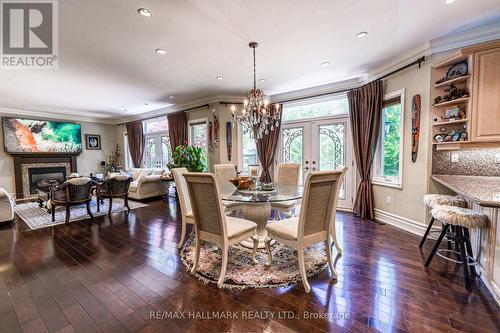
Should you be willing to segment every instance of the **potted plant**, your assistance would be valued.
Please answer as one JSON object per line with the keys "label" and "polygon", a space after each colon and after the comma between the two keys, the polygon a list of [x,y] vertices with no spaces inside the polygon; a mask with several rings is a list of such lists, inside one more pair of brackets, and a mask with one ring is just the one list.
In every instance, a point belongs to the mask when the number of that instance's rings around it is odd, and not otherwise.
{"label": "potted plant", "polygon": [[184,145],[180,145],[175,148],[172,155],[172,162],[167,165],[170,169],[174,168],[183,167],[187,168],[189,172],[202,172],[207,170],[205,155],[202,147],[193,146],[187,143]]}

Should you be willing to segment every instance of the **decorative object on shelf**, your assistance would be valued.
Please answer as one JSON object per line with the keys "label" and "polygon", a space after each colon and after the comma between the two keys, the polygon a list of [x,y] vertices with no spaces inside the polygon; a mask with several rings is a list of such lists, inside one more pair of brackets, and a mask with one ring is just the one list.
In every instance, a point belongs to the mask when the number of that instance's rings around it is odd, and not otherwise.
{"label": "decorative object on shelf", "polygon": [[439,118],[436,116],[433,117],[433,122],[436,123],[439,121]]}
{"label": "decorative object on shelf", "polygon": [[443,134],[436,134],[434,137],[435,142],[439,143],[443,142],[444,138]]}
{"label": "decorative object on shelf", "polygon": [[167,165],[169,169],[183,167],[187,168],[189,172],[202,172],[206,170],[206,164],[205,155],[202,147],[197,147],[186,143],[185,145],[181,145],[176,147],[173,152],[172,157],[172,161]]}
{"label": "decorative object on shelf", "polygon": [[444,83],[445,82],[468,74],[468,65],[467,61],[462,61],[451,66],[448,70],[445,76],[437,81],[436,80],[436,84]]}
{"label": "decorative object on shelf", "polygon": [[232,153],[232,123],[228,121],[226,124],[226,144],[228,161],[231,161]]}
{"label": "decorative object on shelf", "polygon": [[448,133],[448,129],[446,127],[442,127],[438,130],[441,132],[435,135],[434,136],[434,141],[437,143],[450,142],[467,141],[468,137],[467,130],[467,126],[468,125],[464,124],[457,130],[450,130]]}
{"label": "decorative object on shelf", "polygon": [[461,119],[460,114],[460,108],[457,106],[456,106],[446,109],[445,110],[443,119],[447,121],[457,120]]}
{"label": "decorative object on shelf", "polygon": [[85,138],[86,150],[101,150],[101,136],[97,134],[85,134]]}
{"label": "decorative object on shelf", "polygon": [[444,102],[452,101],[457,99],[469,97],[469,90],[466,88],[459,88],[454,84],[450,84],[450,86],[446,89],[443,91],[448,92],[448,94],[434,98],[434,105]]}
{"label": "decorative object on shelf", "polygon": [[242,127],[245,134],[249,134],[252,139],[259,140],[270,132],[279,127],[280,113],[279,104],[276,104],[274,108],[270,106],[269,98],[267,98],[262,90],[256,88],[256,71],[255,50],[258,46],[258,42],[252,42],[248,45],[253,51],[253,71],[254,81],[253,88],[246,92],[244,102],[243,110],[241,115],[235,115],[235,106],[231,107],[233,120],[236,120]]}
{"label": "decorative object on shelf", "polygon": [[412,101],[412,153],[411,151],[412,162],[416,162],[418,153],[418,149],[420,130],[420,126],[421,104],[421,96],[418,94],[413,96]]}

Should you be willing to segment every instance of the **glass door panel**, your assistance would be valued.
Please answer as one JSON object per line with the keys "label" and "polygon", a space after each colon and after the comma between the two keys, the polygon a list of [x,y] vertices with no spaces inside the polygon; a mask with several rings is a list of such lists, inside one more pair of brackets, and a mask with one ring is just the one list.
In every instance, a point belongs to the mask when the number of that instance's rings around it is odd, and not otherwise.
{"label": "glass door panel", "polygon": [[[284,127],[282,131],[282,162],[288,162],[299,163],[302,167],[304,164],[304,127]],[[300,178],[302,184],[303,174],[303,167],[300,170]]]}
{"label": "glass door panel", "polygon": [[[319,125],[317,130],[319,137],[319,142],[317,151],[319,171],[335,170],[340,166],[345,164],[345,123],[334,123],[332,124],[327,124]],[[345,183],[344,181],[339,195],[341,199],[345,199]],[[312,163],[315,163],[314,159]]]}
{"label": "glass door panel", "polygon": [[149,168],[165,168],[169,162],[171,158],[170,142],[168,135],[162,134],[157,135],[151,135],[146,137],[146,142],[144,163],[144,167]]}
{"label": "glass door panel", "polygon": [[146,154],[144,163],[146,168],[154,168],[156,165],[156,137],[148,137],[146,140]]}

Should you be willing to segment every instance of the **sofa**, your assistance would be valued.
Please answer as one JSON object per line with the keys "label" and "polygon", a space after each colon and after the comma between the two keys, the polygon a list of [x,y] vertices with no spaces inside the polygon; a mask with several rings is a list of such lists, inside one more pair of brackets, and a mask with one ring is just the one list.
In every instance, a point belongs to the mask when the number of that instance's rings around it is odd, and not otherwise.
{"label": "sofa", "polygon": [[14,217],[14,201],[10,196],[7,191],[2,188],[0,188],[0,223],[13,221]]}
{"label": "sofa", "polygon": [[158,169],[134,168],[130,170],[130,175],[134,180],[130,183],[129,192],[129,198],[135,200],[139,200],[166,195],[168,190],[169,184],[166,180],[172,180],[170,170]]}

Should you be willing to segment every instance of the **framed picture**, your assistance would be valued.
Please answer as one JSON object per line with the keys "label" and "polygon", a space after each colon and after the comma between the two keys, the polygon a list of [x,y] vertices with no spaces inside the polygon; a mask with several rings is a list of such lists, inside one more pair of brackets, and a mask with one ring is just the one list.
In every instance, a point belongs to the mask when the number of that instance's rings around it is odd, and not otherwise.
{"label": "framed picture", "polygon": [[88,150],[101,150],[101,136],[96,134],[85,134],[85,138],[86,148]]}

